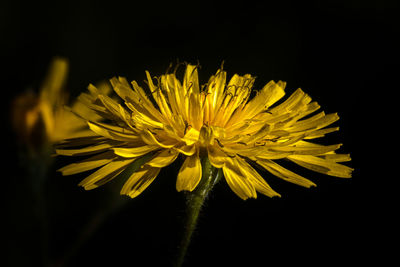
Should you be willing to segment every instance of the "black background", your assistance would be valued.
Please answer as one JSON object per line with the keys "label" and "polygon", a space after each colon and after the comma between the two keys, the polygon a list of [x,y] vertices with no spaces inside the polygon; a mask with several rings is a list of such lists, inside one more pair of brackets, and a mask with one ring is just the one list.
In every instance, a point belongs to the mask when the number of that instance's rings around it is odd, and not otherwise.
{"label": "black background", "polygon": [[[383,193],[388,190],[388,180],[396,178],[389,171],[386,150],[394,145],[390,139],[395,137],[393,125],[386,122],[393,114],[388,100],[396,97],[397,87],[390,84],[397,74],[396,45],[398,7],[394,1],[352,1],[337,1],[210,2],[198,1],[174,2],[135,1],[81,2],[62,1],[47,3],[32,1],[2,1],[0,9],[2,82],[2,94],[6,101],[2,107],[7,137],[5,141],[4,198],[6,223],[6,266],[41,266],[40,238],[44,236],[32,214],[35,201],[27,188],[26,174],[9,121],[11,100],[28,88],[38,88],[52,56],[68,57],[70,64],[68,87],[73,97],[83,91],[89,83],[119,75],[142,83],[145,77],[144,70],[148,70],[154,75],[164,73],[170,63],[178,60],[201,64],[200,78],[203,83],[218,69],[222,61],[229,75],[250,73],[258,77],[255,86],[257,90],[270,80],[285,80],[288,94],[300,87],[315,99],[327,113],[338,112],[341,119],[336,123],[341,129],[327,138],[327,142],[345,143],[340,152],[351,153],[353,160],[349,163],[355,170],[353,179],[334,178],[298,169],[300,173],[318,184],[317,188],[307,189],[286,183],[265,173],[263,175],[273,188],[282,194],[281,199],[270,199],[261,195],[257,200],[242,201],[230,190],[225,181],[221,181],[215,188],[204,209],[187,258],[187,266],[263,266],[292,263],[320,266],[388,260],[392,252],[384,245],[396,234],[389,230],[396,210],[389,209],[394,202],[395,194]],[[67,266],[94,266],[100,264],[115,266],[169,266],[175,255],[184,214],[184,194],[175,191],[175,179],[179,163],[165,169],[146,191],[111,214],[69,260]],[[105,207],[118,192],[118,182],[112,182],[98,189],[87,192],[75,185],[85,176],[63,177],[54,171],[65,164],[64,159],[56,159],[43,194],[47,204],[49,261],[53,266],[61,260],[79,232],[95,213]]]}

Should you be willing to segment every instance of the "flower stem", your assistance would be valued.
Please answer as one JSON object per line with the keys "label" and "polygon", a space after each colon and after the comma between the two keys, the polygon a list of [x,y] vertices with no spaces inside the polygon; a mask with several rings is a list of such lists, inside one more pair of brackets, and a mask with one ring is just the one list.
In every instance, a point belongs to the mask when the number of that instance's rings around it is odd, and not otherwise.
{"label": "flower stem", "polygon": [[191,240],[192,235],[196,227],[199,214],[203,205],[203,204],[209,193],[217,182],[218,182],[222,174],[220,169],[213,167],[210,162],[207,156],[202,159],[202,176],[201,180],[196,189],[191,192],[187,192],[187,199],[186,206],[187,204],[186,215],[186,221],[182,240],[179,248],[179,252],[176,264],[175,266],[179,267],[183,264],[185,256]]}

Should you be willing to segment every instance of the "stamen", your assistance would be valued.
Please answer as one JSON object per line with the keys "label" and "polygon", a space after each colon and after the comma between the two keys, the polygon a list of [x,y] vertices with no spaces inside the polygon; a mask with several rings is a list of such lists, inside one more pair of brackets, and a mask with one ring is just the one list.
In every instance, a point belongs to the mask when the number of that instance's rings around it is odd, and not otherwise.
{"label": "stamen", "polygon": [[179,67],[184,65],[187,66],[187,62],[180,62],[178,58],[177,61],[177,62],[173,72],[173,73],[176,77],[176,74],[178,70]]}
{"label": "stamen", "polygon": [[[201,85],[200,91],[204,92],[206,90],[204,90],[208,85],[208,83],[204,83],[206,84]],[[208,94],[210,94],[209,92]],[[207,95],[206,94],[206,96],[207,96]]]}
{"label": "stamen", "polygon": [[219,139],[215,138],[215,139],[220,146],[223,147],[225,146],[221,143]]}

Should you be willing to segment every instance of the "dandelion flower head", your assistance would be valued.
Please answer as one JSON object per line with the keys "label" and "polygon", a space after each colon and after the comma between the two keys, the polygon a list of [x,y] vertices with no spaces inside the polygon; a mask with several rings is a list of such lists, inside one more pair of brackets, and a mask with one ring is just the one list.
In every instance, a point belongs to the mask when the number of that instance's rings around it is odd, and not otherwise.
{"label": "dandelion flower head", "polygon": [[[91,133],[87,128],[87,124],[78,117],[72,111],[79,111],[80,114],[84,113],[93,120],[101,120],[102,118],[98,116],[91,110],[82,105],[80,101],[75,101],[72,105],[71,110],[63,108],[68,102],[68,94],[65,88],[68,74],[69,64],[67,59],[59,57],[55,57],[51,62],[46,76],[37,94],[28,91],[16,98],[13,104],[12,120],[16,132],[25,143],[37,145],[50,144],[56,143],[64,139],[90,135]],[[99,90],[106,95],[110,90],[105,83],[99,83]]]}
{"label": "dandelion flower head", "polygon": [[66,140],[59,144],[56,151],[59,155],[74,156],[89,156],[82,161],[70,164],[60,169],[64,176],[92,170],[91,174],[79,184],[88,190],[95,188],[106,183],[116,177],[134,163],[140,162],[140,166],[128,177],[120,193],[135,198],[148,187],[158,175],[161,169],[171,164],[182,154],[183,160],[176,181],[176,190],[193,191],[200,182],[202,175],[202,158],[207,157],[212,166],[222,170],[226,182],[233,192],[242,199],[257,198],[257,192],[270,197],[280,196],[264,179],[255,168],[257,166],[286,181],[305,187],[316,186],[313,182],[287,169],[275,161],[282,159],[286,159],[310,170],[333,176],[345,178],[351,177],[352,168],[339,163],[351,160],[349,155],[334,153],[342,144],[322,145],[308,141],[340,129],[336,127],[327,127],[339,119],[337,114],[314,113],[321,107],[299,88],[284,101],[286,83],[270,81],[251,98],[255,78],[249,74],[241,75],[235,74],[228,81],[226,72],[222,67],[203,85],[199,84],[198,66],[187,64],[182,80],[178,78],[176,70],[154,78],[146,70],[147,84],[148,88],[144,89],[135,81],[130,84],[124,77],[114,77],[109,81],[121,101],[117,101],[102,93],[94,85],[89,85],[90,94],[83,94],[79,100],[105,120],[100,122],[83,115],[93,135],[85,137]]}

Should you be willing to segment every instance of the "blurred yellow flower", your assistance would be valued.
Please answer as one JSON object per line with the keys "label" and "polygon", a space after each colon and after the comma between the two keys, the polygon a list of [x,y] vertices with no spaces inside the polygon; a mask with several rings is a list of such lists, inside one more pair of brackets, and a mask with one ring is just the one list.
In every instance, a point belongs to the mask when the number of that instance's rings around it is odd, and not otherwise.
{"label": "blurred yellow flower", "polygon": [[[57,57],[51,63],[46,77],[43,82],[38,95],[36,95],[31,92],[25,93],[17,97],[13,105],[13,119],[14,127],[18,135],[28,144],[40,145],[46,143],[55,143],[63,139],[83,136],[92,135],[91,131],[87,129],[86,123],[72,112],[64,107],[68,104],[68,94],[64,89],[67,78],[68,70],[68,62],[66,59]],[[83,107],[81,102],[77,101],[72,106],[72,111],[77,109],[86,116],[96,121],[102,118],[88,108]],[[100,84],[103,93],[107,95],[111,88],[105,84]]]}
{"label": "blurred yellow flower", "polygon": [[67,165],[59,170],[66,176],[90,170],[97,169],[79,184],[88,190],[95,188],[111,180],[135,162],[139,162],[140,167],[129,176],[120,193],[135,197],[148,187],[159,173],[161,168],[168,166],[181,154],[185,158],[177,176],[176,189],[191,191],[195,189],[202,176],[201,158],[206,157],[215,168],[222,168],[225,179],[230,188],[242,199],[256,198],[258,192],[270,197],[279,196],[267,183],[253,166],[260,166],[273,175],[292,183],[306,187],[316,186],[313,182],[279,165],[275,160],[286,159],[311,170],[333,176],[347,178],[351,177],[352,169],[339,163],[350,160],[350,155],[334,153],[342,144],[330,145],[326,146],[309,142],[308,140],[322,137],[326,134],[338,130],[338,127],[325,128],[339,119],[338,115],[321,112],[310,116],[321,107],[299,88],[292,95],[280,104],[276,104],[285,94],[285,82],[269,82],[250,99],[255,78],[248,74],[241,76],[236,74],[227,82],[227,75],[222,66],[204,85],[200,86],[197,66],[187,65],[182,82],[177,78],[175,73],[168,73],[155,79],[146,71],[147,83],[151,93],[151,98],[134,80],[130,85],[124,77],[114,78],[110,80],[114,90],[123,101],[122,105],[103,94],[93,85],[88,86],[93,98],[81,98],[82,105],[89,107],[108,121],[99,123],[86,116],[88,126],[96,135],[91,137],[72,139],[62,142],[55,151],[60,155],[72,156],[93,155],[80,162]]}

